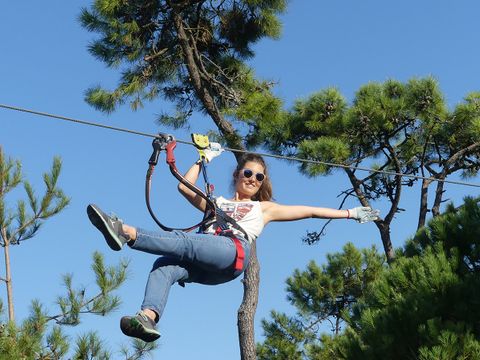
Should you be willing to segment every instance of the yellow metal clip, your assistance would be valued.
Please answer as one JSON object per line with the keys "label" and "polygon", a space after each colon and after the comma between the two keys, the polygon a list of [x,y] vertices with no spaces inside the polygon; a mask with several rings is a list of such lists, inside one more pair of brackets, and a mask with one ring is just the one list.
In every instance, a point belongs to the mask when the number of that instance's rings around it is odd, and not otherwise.
{"label": "yellow metal clip", "polygon": [[209,144],[210,144],[209,141],[208,136],[200,134],[192,133],[191,136],[194,143],[199,153],[200,159],[205,158],[205,154],[204,149],[208,148]]}

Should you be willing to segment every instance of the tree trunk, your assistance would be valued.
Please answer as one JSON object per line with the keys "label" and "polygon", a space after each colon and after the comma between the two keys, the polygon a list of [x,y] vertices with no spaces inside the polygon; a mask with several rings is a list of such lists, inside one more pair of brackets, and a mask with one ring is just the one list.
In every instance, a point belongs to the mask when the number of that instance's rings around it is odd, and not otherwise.
{"label": "tree trunk", "polygon": [[242,303],[238,311],[238,318],[237,322],[238,328],[241,360],[256,360],[256,347],[254,333],[254,318],[258,302],[259,282],[259,269],[260,269],[256,252],[256,242],[252,242],[249,264],[245,272],[243,281],[244,293]]}
{"label": "tree trunk", "polygon": [[[394,209],[396,205],[393,203],[391,210],[387,216],[388,222],[384,220],[375,220],[375,223],[380,232],[382,242],[387,261],[390,265],[394,260],[395,256],[390,236],[390,222],[393,217]],[[354,174],[352,170],[348,169],[344,169],[347,174],[352,185],[355,193],[362,206],[371,206],[360,188],[361,182]]]}
{"label": "tree trunk", "polygon": [[7,290],[8,313],[9,317],[9,321],[14,322],[14,311],[13,296],[13,292],[11,274],[10,264],[9,245],[9,244],[5,237],[4,253],[5,263],[6,275],[5,279]]}
{"label": "tree trunk", "polygon": [[431,183],[431,180],[424,179],[422,182],[420,201],[420,205],[419,218],[417,227],[417,231],[422,227],[425,225],[427,212],[428,212],[428,188]]}
{"label": "tree trunk", "polygon": [[393,247],[391,242],[390,231],[390,225],[384,221],[375,221],[376,224],[380,232],[382,242],[388,263],[391,264],[395,259],[395,255]]}
{"label": "tree trunk", "polygon": [[444,186],[445,183],[443,181],[439,181],[437,185],[435,197],[434,202],[432,208],[432,214],[434,217],[439,215],[440,213],[440,206],[443,200]]}
{"label": "tree trunk", "polygon": [[335,325],[335,336],[337,336],[339,334],[340,330],[340,326],[341,316],[336,316]]}

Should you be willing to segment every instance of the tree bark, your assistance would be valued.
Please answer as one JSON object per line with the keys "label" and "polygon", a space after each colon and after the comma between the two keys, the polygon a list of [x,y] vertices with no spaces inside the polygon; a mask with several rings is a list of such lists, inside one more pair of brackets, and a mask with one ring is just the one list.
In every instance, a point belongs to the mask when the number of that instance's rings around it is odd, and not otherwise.
{"label": "tree bark", "polygon": [[445,183],[443,181],[439,181],[435,192],[435,197],[434,202],[432,208],[432,214],[434,217],[439,215],[440,213],[440,206],[443,200],[444,186]]}
{"label": "tree bark", "polygon": [[5,265],[6,273],[5,280],[7,291],[8,314],[10,322],[14,322],[14,314],[13,291],[11,273],[10,259],[9,250],[9,243],[5,236],[4,239],[5,239],[4,250]]}
{"label": "tree bark", "polygon": [[[389,264],[394,261],[395,257],[393,246],[391,242],[390,231],[390,222],[383,220],[376,220],[375,223],[380,232],[382,242],[387,260]],[[345,171],[353,187],[353,189],[362,206],[370,206],[370,205],[363,192],[360,187],[361,181],[355,176],[354,172],[350,169],[346,168]],[[393,212],[393,207],[397,205],[392,205],[392,207],[388,214],[386,218],[391,221]]]}
{"label": "tree bark", "polygon": [[[480,142],[476,142],[460,150],[451,156],[448,160],[444,162],[442,172],[436,177],[440,180],[446,180],[447,176],[462,168],[461,166],[455,166],[455,162],[456,163],[462,159],[462,157],[466,156],[470,153],[476,152],[480,147]],[[434,202],[432,208],[432,214],[434,217],[440,215],[440,206],[443,200],[444,187],[445,183],[443,181],[439,181],[435,193],[435,197]]]}
{"label": "tree bark", "polygon": [[391,244],[390,228],[390,224],[382,220],[378,221],[375,221],[375,223],[380,232],[382,242],[388,263],[391,264],[395,259],[395,255],[392,243]]}
{"label": "tree bark", "polygon": [[427,212],[428,212],[428,189],[431,182],[430,180],[423,179],[422,183],[420,199],[420,205],[419,218],[417,227],[417,231],[422,227],[425,225]]}
{"label": "tree bark", "polygon": [[256,254],[256,244],[254,241],[251,248],[249,264],[245,272],[243,281],[244,291],[243,299],[238,311],[238,317],[237,321],[238,329],[241,360],[256,360],[256,348],[254,332],[254,318],[258,302],[259,282],[260,282],[259,273],[260,268]]}

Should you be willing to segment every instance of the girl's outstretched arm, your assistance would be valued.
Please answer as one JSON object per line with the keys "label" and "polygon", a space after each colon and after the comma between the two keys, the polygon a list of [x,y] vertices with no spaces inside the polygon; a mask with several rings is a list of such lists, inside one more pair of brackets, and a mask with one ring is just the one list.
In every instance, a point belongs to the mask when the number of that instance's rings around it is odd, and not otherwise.
{"label": "girl's outstretched arm", "polygon": [[264,216],[264,220],[265,224],[272,221],[292,221],[310,218],[335,219],[354,219],[362,223],[369,221],[377,220],[379,215],[379,210],[373,210],[369,207],[357,207],[357,208],[341,210],[329,208],[318,207],[299,205],[282,205],[272,202],[265,201],[261,203]]}

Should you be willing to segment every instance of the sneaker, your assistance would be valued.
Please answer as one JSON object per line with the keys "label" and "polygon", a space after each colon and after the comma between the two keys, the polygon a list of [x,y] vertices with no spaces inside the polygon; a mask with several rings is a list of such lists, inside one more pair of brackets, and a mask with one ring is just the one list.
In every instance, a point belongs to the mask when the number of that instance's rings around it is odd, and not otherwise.
{"label": "sneaker", "polygon": [[158,339],[161,335],[156,329],[156,325],[154,321],[148,317],[141,311],[134,316],[126,316],[122,317],[120,323],[120,327],[123,333],[128,336],[138,338],[146,342],[152,342]]}
{"label": "sneaker", "polygon": [[92,223],[104,236],[106,241],[110,248],[116,251],[121,250],[124,244],[131,240],[128,235],[124,233],[122,228],[123,222],[115,216],[112,217],[107,215],[103,212],[94,204],[89,204],[87,208],[87,213],[89,218]]}

